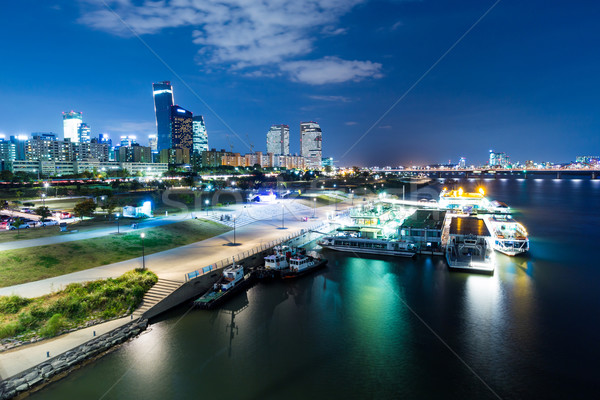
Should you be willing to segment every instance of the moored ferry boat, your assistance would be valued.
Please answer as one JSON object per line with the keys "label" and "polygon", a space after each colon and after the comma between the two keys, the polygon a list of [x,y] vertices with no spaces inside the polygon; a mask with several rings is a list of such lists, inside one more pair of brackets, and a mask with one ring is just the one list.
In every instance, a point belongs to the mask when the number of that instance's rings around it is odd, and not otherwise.
{"label": "moored ferry boat", "polygon": [[244,274],[244,269],[242,265],[236,265],[234,261],[233,265],[224,269],[222,277],[214,284],[212,288],[205,293],[201,297],[194,301],[194,306],[205,309],[212,309],[221,303],[232,294],[240,289],[246,281]]}
{"label": "moored ferry boat", "polygon": [[416,254],[417,250],[416,246],[411,242],[394,240],[363,238],[343,235],[345,236],[328,236],[318,241],[318,244],[324,248],[341,251],[370,254],[398,256],[405,257],[412,257]]}
{"label": "moored ferry boat", "polygon": [[495,250],[500,252],[509,256],[513,256],[529,251],[529,244],[528,233],[524,226],[516,221],[509,215],[489,215],[485,220],[488,227],[492,235],[492,245]]}
{"label": "moored ferry boat", "polygon": [[485,224],[484,220],[473,217],[458,217],[451,219],[449,237],[446,249],[446,258],[448,265],[451,270],[460,270],[469,272],[473,272],[493,274],[495,269],[496,263],[495,255],[492,247],[490,243],[490,233]]}
{"label": "moored ferry boat", "polygon": [[328,260],[321,257],[317,254],[313,252],[309,255],[298,255],[290,258],[289,263],[289,268],[285,270],[281,271],[281,277],[284,279],[296,278],[306,274],[312,271],[322,267],[326,265]]}

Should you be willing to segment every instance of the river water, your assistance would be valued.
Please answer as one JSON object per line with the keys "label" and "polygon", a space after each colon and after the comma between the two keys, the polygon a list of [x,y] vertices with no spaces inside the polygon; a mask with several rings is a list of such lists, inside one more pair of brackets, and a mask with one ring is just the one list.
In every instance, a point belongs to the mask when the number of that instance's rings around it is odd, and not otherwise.
{"label": "river water", "polygon": [[259,283],[215,311],[190,310],[188,304],[172,311],[151,325],[151,329],[101,359],[78,370],[32,395],[32,399],[100,398],[109,399],[301,399],[492,398],[588,398],[597,395],[599,388],[600,329],[600,181],[537,179],[497,179],[484,182],[489,196],[506,202],[518,212],[513,215],[529,229],[531,250],[528,255],[511,258],[498,254],[499,265],[493,277],[448,271],[442,258],[421,256],[409,260],[394,258],[367,259],[328,251],[329,266],[317,273],[292,282]]}

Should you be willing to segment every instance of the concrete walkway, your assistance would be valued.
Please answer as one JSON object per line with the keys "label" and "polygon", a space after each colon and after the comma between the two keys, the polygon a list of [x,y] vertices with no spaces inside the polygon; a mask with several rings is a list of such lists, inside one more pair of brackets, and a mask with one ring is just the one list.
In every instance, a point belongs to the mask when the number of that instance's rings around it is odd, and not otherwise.
{"label": "concrete walkway", "polygon": [[[94,338],[94,331],[98,337],[131,321],[131,317],[125,317],[75,331],[52,339],[45,340],[10,350],[0,353],[0,379],[6,379],[74,348]],[[48,351],[50,358],[46,355]]]}

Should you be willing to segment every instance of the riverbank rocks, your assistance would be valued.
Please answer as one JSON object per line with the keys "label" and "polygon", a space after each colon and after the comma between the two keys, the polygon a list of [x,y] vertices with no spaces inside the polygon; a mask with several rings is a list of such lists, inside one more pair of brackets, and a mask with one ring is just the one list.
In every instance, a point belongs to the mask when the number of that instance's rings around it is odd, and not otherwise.
{"label": "riverbank rocks", "polygon": [[148,324],[148,320],[138,320],[101,335],[75,348],[70,350],[12,377],[0,382],[0,400],[4,400],[9,399],[26,391],[39,384],[47,381],[57,374],[68,370],[86,360],[94,357],[108,350],[115,345],[121,343],[145,330]]}

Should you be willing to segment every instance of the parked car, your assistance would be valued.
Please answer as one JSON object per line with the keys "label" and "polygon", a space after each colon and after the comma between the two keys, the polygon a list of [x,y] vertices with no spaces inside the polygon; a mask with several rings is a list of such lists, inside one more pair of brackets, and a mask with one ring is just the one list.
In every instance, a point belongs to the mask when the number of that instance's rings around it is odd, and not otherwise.
{"label": "parked car", "polygon": [[[12,222],[8,224],[7,224],[5,228],[7,230],[16,230],[17,228],[18,227],[14,226]],[[27,223],[25,223],[18,228],[20,229],[26,229],[30,228],[30,225]]]}
{"label": "parked car", "polygon": [[58,221],[51,219],[45,219],[41,220],[41,225],[44,226],[51,226],[58,225]]}

